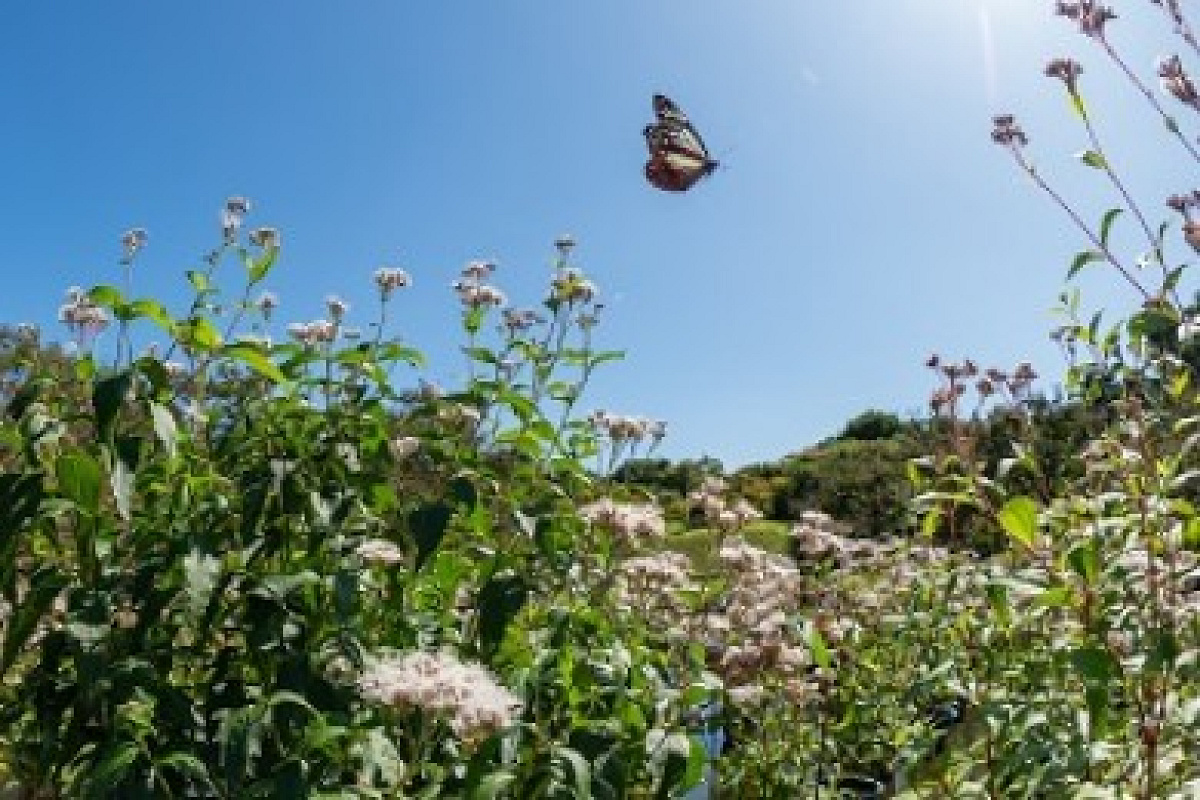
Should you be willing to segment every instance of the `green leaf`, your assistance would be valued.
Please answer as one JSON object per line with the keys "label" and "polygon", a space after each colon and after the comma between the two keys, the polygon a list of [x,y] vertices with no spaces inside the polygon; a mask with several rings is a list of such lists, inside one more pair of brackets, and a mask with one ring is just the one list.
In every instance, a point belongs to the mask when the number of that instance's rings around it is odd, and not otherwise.
{"label": "green leaf", "polygon": [[215,793],[217,789],[212,782],[206,765],[200,758],[193,754],[185,752],[174,752],[155,760],[155,766],[165,771],[173,772],[191,780],[198,780]]}
{"label": "green leaf", "polygon": [[39,627],[50,606],[66,584],[66,580],[51,566],[42,566],[37,569],[29,579],[29,587],[21,601],[16,605],[7,618],[3,630],[3,650],[0,654],[0,677],[5,677],[9,669],[26,649],[29,639]]}
{"label": "green leaf", "polygon": [[1095,582],[1100,570],[1100,556],[1098,542],[1093,539],[1079,544],[1072,548],[1067,555],[1068,563],[1079,577],[1089,584]]}
{"label": "green leaf", "polygon": [[525,605],[530,588],[523,577],[511,571],[492,576],[479,590],[476,606],[479,610],[480,620],[479,628],[480,646],[484,653],[494,653],[502,642],[509,625]]}
{"label": "green leaf", "polygon": [[168,331],[173,329],[174,323],[164,305],[155,299],[141,299],[133,301],[130,308],[137,317],[146,317]]}
{"label": "green leaf", "polygon": [[244,343],[236,343],[225,347],[222,353],[244,364],[261,376],[277,384],[287,384],[288,380],[277,366],[255,345]]}
{"label": "green leaf", "polygon": [[1079,154],[1080,160],[1086,165],[1093,168],[1102,169],[1107,169],[1107,163],[1102,154],[1096,151],[1088,150]]}
{"label": "green leaf", "polygon": [[407,519],[409,527],[415,538],[418,548],[415,567],[419,571],[436,550],[444,537],[453,514],[453,507],[443,502],[427,502],[410,512]]}
{"label": "green leaf", "polygon": [[267,274],[275,263],[279,250],[278,246],[271,246],[257,260],[248,254],[244,254],[244,262],[248,272],[249,284],[252,286],[260,282]]}
{"label": "green leaf", "polygon": [[1086,107],[1082,97],[1078,92],[1070,92],[1071,105],[1074,112],[1082,119],[1086,120],[1088,117]]}
{"label": "green leaf", "polygon": [[122,782],[130,768],[139,758],[140,751],[136,743],[126,742],[108,750],[97,765],[88,772],[84,781],[86,788],[82,795],[89,797],[108,797]]}
{"label": "green leaf", "polygon": [[97,304],[111,309],[126,305],[123,294],[116,287],[109,285],[97,285],[88,291],[88,298]]}
{"label": "green leaf", "polygon": [[194,270],[190,270],[185,273],[187,278],[197,293],[203,295],[209,293],[212,289],[212,284],[210,279],[207,274]]}
{"label": "green leaf", "polygon": [[1071,605],[1072,595],[1070,588],[1063,586],[1048,588],[1041,592],[1036,598],[1036,602],[1041,605],[1048,608],[1064,608]]}
{"label": "green leaf", "polygon": [[1075,256],[1067,273],[1067,280],[1071,279],[1082,269],[1089,264],[1104,261],[1105,257],[1102,252],[1091,250],[1087,250],[1079,253]]}
{"label": "green leaf", "polygon": [[1116,207],[1106,211],[1101,220],[1100,229],[1100,239],[1101,243],[1104,247],[1108,247],[1109,237],[1113,223],[1122,213],[1123,209]]}
{"label": "green leaf", "polygon": [[556,746],[552,752],[552,756],[556,763],[564,763],[573,778],[574,798],[578,800],[591,800],[591,770],[589,765],[582,755],[573,749],[562,746]]}
{"label": "green leaf", "polygon": [[1086,680],[1102,682],[1107,682],[1120,673],[1120,664],[1109,650],[1096,646],[1089,645],[1077,648],[1070,654],[1070,660],[1076,672]]}
{"label": "green leaf", "polygon": [[509,790],[515,781],[515,776],[512,772],[501,770],[487,775],[481,779],[470,795],[472,800],[497,800],[511,796]]}
{"label": "green leaf", "polygon": [[1009,536],[1027,548],[1032,548],[1038,532],[1038,504],[1031,498],[1022,496],[1009,499],[999,511],[999,522]]}
{"label": "green leaf", "polygon": [[809,646],[813,661],[818,667],[824,670],[829,670],[831,663],[831,655],[828,646],[816,625],[811,625],[809,633]]}
{"label": "green leaf", "polygon": [[167,451],[168,455],[173,458],[177,454],[178,444],[178,428],[174,417],[169,408],[159,403],[151,402],[149,405],[155,434]]}
{"label": "green leaf", "polygon": [[1168,672],[1179,658],[1181,653],[1179,642],[1174,632],[1168,629],[1161,629],[1151,634],[1150,639],[1149,656],[1146,663],[1146,670],[1153,672]]}
{"label": "green leaf", "polygon": [[90,455],[82,452],[70,452],[60,455],[56,461],[55,470],[60,493],[84,511],[94,514],[99,510],[102,473],[100,466]]}
{"label": "green leaf", "polygon": [[127,370],[96,381],[94,386],[92,399],[96,429],[99,438],[106,441],[112,439],[116,420],[119,412],[125,402],[132,384],[132,374]]}
{"label": "green leaf", "polygon": [[196,349],[204,351],[211,351],[221,345],[221,337],[219,332],[210,320],[203,318],[193,318],[181,324],[179,332],[180,339],[186,344]]}

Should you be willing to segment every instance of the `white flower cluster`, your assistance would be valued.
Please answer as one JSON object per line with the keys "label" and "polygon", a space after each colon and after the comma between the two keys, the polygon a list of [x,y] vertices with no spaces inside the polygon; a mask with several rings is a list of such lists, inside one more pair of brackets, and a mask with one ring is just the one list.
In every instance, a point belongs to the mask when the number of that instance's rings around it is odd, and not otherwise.
{"label": "white flower cluster", "polygon": [[724,531],[735,531],[751,521],[761,519],[762,514],[743,498],[730,503],[724,496],[727,488],[724,480],[718,477],[707,477],[699,489],[690,493],[687,498],[690,504],[700,509],[708,524]]}
{"label": "white flower cluster", "polygon": [[445,652],[432,653],[416,651],[397,656],[389,655],[373,659],[359,680],[360,693],[365,699],[398,709],[419,709],[446,719],[457,736],[467,742],[477,742],[509,726],[515,721],[523,706],[522,700],[500,684],[490,672],[478,664],[461,662],[453,654]]}
{"label": "white flower cluster", "polygon": [[658,537],[665,534],[666,527],[662,509],[654,504],[619,503],[609,498],[603,498],[582,506],[579,510],[580,516],[591,524],[605,528],[616,534],[620,539],[631,542],[646,537]]}
{"label": "white flower cluster", "polygon": [[367,564],[375,564],[390,566],[404,562],[405,554],[397,545],[390,541],[381,539],[366,539],[359,545],[356,552]]}

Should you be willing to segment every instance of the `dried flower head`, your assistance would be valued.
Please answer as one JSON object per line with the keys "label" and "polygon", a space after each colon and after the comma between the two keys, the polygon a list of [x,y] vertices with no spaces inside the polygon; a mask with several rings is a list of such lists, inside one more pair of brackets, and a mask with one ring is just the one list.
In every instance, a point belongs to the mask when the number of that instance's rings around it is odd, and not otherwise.
{"label": "dried flower head", "polygon": [[1077,85],[1079,76],[1082,72],[1082,66],[1072,58],[1053,58],[1047,65],[1045,69],[1046,76],[1062,80],[1070,94],[1075,95],[1078,91]]}

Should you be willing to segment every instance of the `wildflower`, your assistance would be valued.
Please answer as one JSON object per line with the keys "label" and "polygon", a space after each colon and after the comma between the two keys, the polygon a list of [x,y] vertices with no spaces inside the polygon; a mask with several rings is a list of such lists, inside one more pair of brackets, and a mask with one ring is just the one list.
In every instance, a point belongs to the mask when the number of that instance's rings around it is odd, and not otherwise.
{"label": "wildflower", "polygon": [[609,498],[604,498],[585,505],[579,509],[580,516],[591,524],[610,530],[626,541],[646,537],[656,537],[664,535],[666,528],[662,509],[653,504],[619,503]]}
{"label": "wildflower", "polygon": [[1081,0],[1077,2],[1066,2],[1058,0],[1055,10],[1056,15],[1062,16],[1076,21],[1079,25],[1080,33],[1096,38],[1103,38],[1105,24],[1117,16],[1112,9],[1098,4],[1092,0]]}
{"label": "wildflower", "polygon": [[528,329],[537,324],[544,322],[544,318],[534,311],[527,309],[520,310],[507,307],[502,313],[502,322],[511,334]]}
{"label": "wildflower", "polygon": [[389,541],[380,539],[367,539],[360,544],[356,551],[359,556],[365,563],[387,566],[392,566],[403,562],[405,557],[403,551],[395,544]]}
{"label": "wildflower", "polygon": [[68,301],[59,307],[59,319],[67,325],[78,338],[86,339],[96,335],[103,331],[111,321],[107,312],[96,304],[78,287],[71,287],[67,293]]}
{"label": "wildflower", "polygon": [[1069,93],[1073,95],[1077,94],[1077,80],[1082,71],[1082,66],[1071,58],[1055,58],[1050,61],[1045,69],[1046,76],[1062,80],[1066,86]]}
{"label": "wildflower", "polygon": [[226,201],[221,213],[221,223],[223,234],[227,242],[232,242],[242,225],[244,217],[248,212],[250,205],[248,200],[241,196],[231,196]]}
{"label": "wildflower", "polygon": [[494,676],[479,664],[460,661],[448,652],[432,653],[413,651],[400,656],[386,656],[373,659],[359,680],[359,690],[365,699],[399,709],[418,709],[447,720],[454,733],[466,742],[477,742],[513,724],[523,705],[521,699],[502,686]]}
{"label": "wildflower", "polygon": [[125,253],[126,259],[131,259],[139,250],[145,246],[148,240],[148,236],[147,231],[143,228],[134,228],[129,230],[123,235],[121,240]]}
{"label": "wildflower", "polygon": [[1183,223],[1183,233],[1185,241],[1196,251],[1200,253],[1200,222],[1196,222],[1189,220]]}
{"label": "wildflower", "polygon": [[[993,126],[992,139],[995,143],[1013,148],[1027,146],[1028,138],[1021,127],[1017,124],[1013,115],[1009,114],[993,116]],[[926,364],[932,368],[938,368],[938,357],[935,353]]]}
{"label": "wildflower", "polygon": [[331,295],[326,297],[326,304],[330,317],[335,325],[343,320],[346,313],[350,305],[344,300],[336,295]]}
{"label": "wildflower", "polygon": [[255,302],[255,304],[265,318],[269,319],[272,311],[278,306],[278,298],[273,292],[263,292]]}
{"label": "wildflower", "polygon": [[561,260],[566,261],[571,251],[577,245],[574,237],[569,234],[563,234],[556,239],[554,243]]}
{"label": "wildflower", "polygon": [[551,282],[552,298],[561,302],[572,303],[581,302],[586,303],[593,299],[596,293],[596,286],[576,270],[568,268],[561,271]]}
{"label": "wildflower", "polygon": [[410,280],[408,273],[401,269],[381,267],[374,274],[374,279],[380,291],[382,301],[388,300],[395,289],[409,286]]}
{"label": "wildflower", "polygon": [[499,306],[506,304],[506,297],[501,291],[492,286],[479,283],[473,280],[461,280],[452,284],[464,305],[472,308],[487,305]]}
{"label": "wildflower", "polygon": [[496,267],[494,262],[483,260],[473,260],[466,265],[461,272],[461,276],[466,280],[472,282],[478,282],[483,280],[489,276],[495,271]]}

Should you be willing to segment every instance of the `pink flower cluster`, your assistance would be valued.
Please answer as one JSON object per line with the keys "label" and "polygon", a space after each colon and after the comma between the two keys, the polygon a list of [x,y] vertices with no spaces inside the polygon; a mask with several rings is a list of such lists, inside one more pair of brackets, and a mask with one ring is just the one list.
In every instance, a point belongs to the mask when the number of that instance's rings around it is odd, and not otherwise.
{"label": "pink flower cluster", "polygon": [[664,535],[666,528],[662,509],[654,504],[619,503],[609,498],[602,498],[580,508],[579,512],[582,518],[590,523],[610,530],[623,540],[632,541],[646,537],[658,537]]}
{"label": "pink flower cluster", "polygon": [[500,684],[492,674],[479,664],[461,662],[451,653],[414,651],[397,656],[389,655],[373,659],[359,680],[360,693],[365,699],[398,709],[419,709],[447,720],[452,730],[464,741],[477,742],[509,726],[515,721],[523,706],[522,700]]}
{"label": "pink flower cluster", "polygon": [[310,322],[289,324],[287,329],[289,334],[303,345],[311,347],[320,344],[327,344],[333,342],[337,335],[338,328],[335,323],[327,320],[317,320]]}
{"label": "pink flower cluster", "polygon": [[96,335],[104,330],[110,322],[110,317],[105,310],[93,302],[89,296],[78,287],[71,287],[67,293],[67,301],[59,309],[59,319],[67,325],[78,338],[86,339]]}

